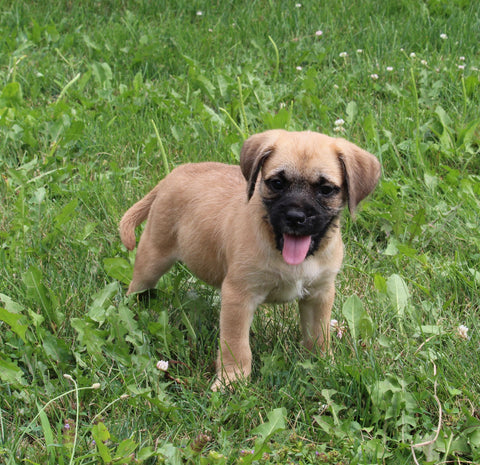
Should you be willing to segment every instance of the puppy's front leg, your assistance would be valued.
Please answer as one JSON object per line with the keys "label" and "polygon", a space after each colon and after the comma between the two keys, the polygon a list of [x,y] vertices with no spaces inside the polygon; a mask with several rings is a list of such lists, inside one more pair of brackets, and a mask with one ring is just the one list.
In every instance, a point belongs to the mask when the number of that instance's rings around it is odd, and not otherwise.
{"label": "puppy's front leg", "polygon": [[246,292],[245,286],[235,282],[227,276],[222,284],[221,293],[220,332],[220,344],[217,362],[217,377],[211,389],[216,390],[238,379],[243,379],[249,376],[251,371],[252,356],[249,341],[249,332],[253,317],[258,301]]}
{"label": "puppy's front leg", "polygon": [[300,320],[304,346],[309,350],[316,348],[320,349],[324,353],[329,353],[330,337],[330,319],[335,293],[334,283],[332,282],[329,286],[325,288],[320,292],[314,295],[299,301]]}

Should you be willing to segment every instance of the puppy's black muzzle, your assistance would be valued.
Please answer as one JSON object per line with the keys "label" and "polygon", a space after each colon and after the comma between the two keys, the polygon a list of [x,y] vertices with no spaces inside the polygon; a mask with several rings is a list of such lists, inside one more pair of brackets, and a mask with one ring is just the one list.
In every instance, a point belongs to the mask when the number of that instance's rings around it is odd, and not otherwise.
{"label": "puppy's black muzzle", "polygon": [[276,202],[272,205],[270,218],[273,226],[280,233],[284,233],[301,236],[314,235],[318,230],[319,226],[322,221],[322,209],[319,204],[315,204],[308,199],[303,199],[300,201],[297,199],[285,199],[282,201]]}
{"label": "puppy's black muzzle", "polygon": [[277,249],[282,250],[284,241],[284,234],[295,236],[311,236],[312,240],[310,249],[307,255],[312,255],[318,248],[321,240],[325,235],[334,219],[338,215],[338,211],[333,211],[310,199],[301,199],[301,201],[285,196],[280,198],[264,200],[268,215],[269,221],[272,226],[274,232]]}

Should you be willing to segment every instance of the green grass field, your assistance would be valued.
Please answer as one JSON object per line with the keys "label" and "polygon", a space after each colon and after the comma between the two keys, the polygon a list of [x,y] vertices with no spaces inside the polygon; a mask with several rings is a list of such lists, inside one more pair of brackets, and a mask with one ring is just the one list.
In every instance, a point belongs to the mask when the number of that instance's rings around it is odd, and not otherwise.
{"label": "green grass field", "polygon": [[[0,3],[0,463],[10,464],[317,464],[480,464],[480,47],[480,2],[464,0],[302,1],[137,1],[13,1]],[[135,257],[121,245],[117,225],[123,213],[174,166],[189,161],[213,160],[236,164],[244,137],[270,128],[309,129],[344,137],[377,155],[383,166],[383,180],[353,221],[346,212],[342,221],[347,258],[338,280],[332,358],[313,357],[300,348],[296,305],[259,308],[250,335],[255,363],[251,382],[226,393],[210,393],[217,347],[219,296],[179,265],[160,280],[158,296],[146,302],[124,297]],[[169,361],[167,372],[156,368],[159,360]]]}

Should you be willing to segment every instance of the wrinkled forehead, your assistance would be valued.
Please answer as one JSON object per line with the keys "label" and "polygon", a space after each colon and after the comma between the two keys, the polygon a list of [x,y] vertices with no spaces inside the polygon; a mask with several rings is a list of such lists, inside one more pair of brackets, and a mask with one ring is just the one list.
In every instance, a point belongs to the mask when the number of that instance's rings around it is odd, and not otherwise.
{"label": "wrinkled forehead", "polygon": [[301,133],[292,133],[287,137],[279,137],[274,144],[272,153],[266,161],[264,165],[264,176],[271,176],[282,171],[288,177],[294,179],[298,177],[311,183],[318,182],[319,178],[325,178],[340,185],[342,184],[343,176],[343,172],[337,149],[335,145],[335,139],[325,135],[314,133],[303,132]]}

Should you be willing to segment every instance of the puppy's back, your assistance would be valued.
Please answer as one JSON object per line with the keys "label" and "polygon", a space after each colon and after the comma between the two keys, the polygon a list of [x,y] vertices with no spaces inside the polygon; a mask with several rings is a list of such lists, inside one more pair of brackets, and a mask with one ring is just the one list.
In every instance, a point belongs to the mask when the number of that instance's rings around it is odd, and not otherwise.
{"label": "puppy's back", "polygon": [[220,286],[226,272],[225,263],[224,236],[233,211],[241,210],[247,203],[246,182],[238,166],[212,162],[203,162],[179,165],[163,179],[142,199],[133,205],[125,214],[120,223],[120,232],[122,241],[129,250],[133,250],[136,244],[135,228],[147,218],[147,224],[142,237],[144,242],[148,242],[150,246],[162,251],[162,255],[169,257],[169,261],[181,260],[199,277],[213,286]]}

